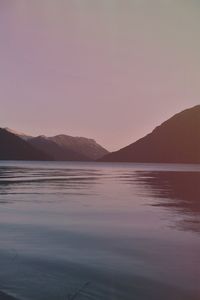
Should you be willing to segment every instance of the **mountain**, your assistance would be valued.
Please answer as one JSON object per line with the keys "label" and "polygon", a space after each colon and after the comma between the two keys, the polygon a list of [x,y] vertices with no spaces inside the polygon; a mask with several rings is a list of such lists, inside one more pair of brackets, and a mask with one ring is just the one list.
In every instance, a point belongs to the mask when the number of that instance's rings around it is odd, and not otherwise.
{"label": "mountain", "polygon": [[67,148],[63,146],[58,144],[49,138],[48,138],[44,136],[38,136],[40,137],[33,138],[29,140],[29,143],[37,149],[44,152],[52,157],[53,157],[54,160],[59,161],[86,161],[90,160],[89,158],[79,153]]}
{"label": "mountain", "polygon": [[28,143],[16,135],[4,129],[0,129],[0,160],[52,160],[52,158],[48,155],[36,149]]}
{"label": "mountain", "polygon": [[31,146],[53,158],[54,160],[61,161],[94,161],[99,159],[109,153],[106,149],[99,145],[95,140],[82,137],[74,137],[67,135],[62,134],[51,137],[47,137],[43,135],[36,137],[31,136],[24,133],[18,132],[9,128],[5,128],[6,131],[12,133],[16,135],[22,139],[28,142]]}
{"label": "mountain", "polygon": [[130,162],[153,163],[200,163],[200,104],[194,107],[183,111],[177,114],[153,130],[153,132],[132,144],[118,151],[109,154],[102,158],[101,161],[110,162]]}
{"label": "mountain", "polygon": [[3,129],[5,129],[5,130],[18,136],[24,140],[27,141],[32,138],[33,138],[33,136],[27,135],[24,133],[16,131],[7,127]]}
{"label": "mountain", "polygon": [[74,137],[67,135],[56,135],[58,136],[51,137],[48,139],[54,142],[61,147],[63,147],[77,153],[90,160],[97,160],[104,156],[104,155],[108,154],[108,151],[104,148],[98,144],[97,144],[95,140],[82,137]]}

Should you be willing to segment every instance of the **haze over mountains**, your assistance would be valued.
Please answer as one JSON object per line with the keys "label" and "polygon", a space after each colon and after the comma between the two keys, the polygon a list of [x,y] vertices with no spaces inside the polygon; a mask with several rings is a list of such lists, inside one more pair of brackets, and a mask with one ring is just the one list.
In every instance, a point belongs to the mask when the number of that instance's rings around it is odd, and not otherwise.
{"label": "haze over mountains", "polygon": [[[1,147],[0,154],[0,159],[13,160],[35,160],[33,154],[34,152],[38,160],[45,160],[68,161],[93,161],[99,159],[108,153],[108,151],[98,144],[97,144],[95,140],[81,137],[73,137],[66,135],[59,135],[52,137],[41,136],[35,137],[30,136],[20,132],[18,132],[8,128],[0,129],[4,134],[4,138],[0,136],[0,143]],[[27,150],[24,154],[25,145]],[[19,145],[24,145],[20,149]],[[6,151],[2,150],[6,147]]]}
{"label": "haze over mountains", "polygon": [[177,114],[153,130],[153,132],[132,144],[118,151],[109,154],[102,158],[101,161],[108,162],[128,162],[151,163],[200,163],[200,105],[183,111]]}

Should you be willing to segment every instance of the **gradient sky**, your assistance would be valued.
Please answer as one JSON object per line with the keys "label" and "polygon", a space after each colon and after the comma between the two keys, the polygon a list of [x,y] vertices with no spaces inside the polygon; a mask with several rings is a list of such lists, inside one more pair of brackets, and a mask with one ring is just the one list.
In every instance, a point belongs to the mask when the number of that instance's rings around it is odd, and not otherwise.
{"label": "gradient sky", "polygon": [[78,136],[92,137],[110,150],[115,150],[129,144],[150,131],[157,125],[175,113],[200,103],[200,0],[55,0],[0,0],[0,98],[1,110],[0,127],[8,127],[36,135],[42,134],[51,135],[62,133]]}

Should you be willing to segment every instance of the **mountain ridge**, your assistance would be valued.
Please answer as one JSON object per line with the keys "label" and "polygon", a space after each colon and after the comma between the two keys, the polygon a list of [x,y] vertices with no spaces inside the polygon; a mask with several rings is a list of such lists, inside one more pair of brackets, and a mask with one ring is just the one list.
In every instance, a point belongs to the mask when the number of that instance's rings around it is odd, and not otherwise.
{"label": "mountain ridge", "polygon": [[29,143],[33,146],[39,150],[44,152],[51,156],[52,156],[55,161],[86,161],[90,160],[89,158],[73,151],[71,149],[67,149],[61,146],[52,140],[51,140],[48,138],[43,136],[39,136],[29,140]]}
{"label": "mountain ridge", "polygon": [[100,161],[111,162],[129,162],[152,163],[200,163],[200,104],[176,114],[158,126],[150,133],[133,143],[117,151],[111,153],[100,159]]}
{"label": "mountain ridge", "polygon": [[109,152],[94,140],[94,139],[82,137],[75,137],[68,135],[63,134],[59,134],[55,136],[50,137],[42,135],[35,137],[26,134],[21,132],[19,132],[9,128],[4,128],[5,131],[14,135],[28,143],[32,147],[38,151],[41,152],[51,158],[51,160],[62,161],[95,161],[103,156]]}
{"label": "mountain ridge", "polygon": [[27,142],[16,135],[2,128],[0,128],[0,160],[27,160],[44,161],[53,160],[53,158],[43,152],[38,150],[33,147],[28,143]]}
{"label": "mountain ridge", "polygon": [[8,128],[0,128],[0,159],[31,160],[82,161],[122,162],[157,163],[200,163],[200,104],[190,108],[188,108],[176,114],[158,126],[150,133],[131,144],[117,151],[110,153],[93,139],[89,139],[84,137],[74,137],[69,135],[61,134],[51,137],[43,136],[33,137],[13,130]]}

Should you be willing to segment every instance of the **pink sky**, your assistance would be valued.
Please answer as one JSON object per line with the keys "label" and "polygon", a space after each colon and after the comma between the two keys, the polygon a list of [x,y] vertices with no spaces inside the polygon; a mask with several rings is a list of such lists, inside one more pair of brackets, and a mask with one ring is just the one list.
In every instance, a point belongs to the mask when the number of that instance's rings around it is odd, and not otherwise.
{"label": "pink sky", "polygon": [[200,103],[200,41],[199,37],[200,23],[199,11],[200,5],[199,1],[157,0],[58,0],[1,0],[0,5],[0,89],[1,119],[0,126],[9,127],[35,135],[42,134],[51,135],[62,133],[95,138],[101,144],[111,150],[115,150],[132,142],[150,131],[157,125],[175,113],[186,108]]}

